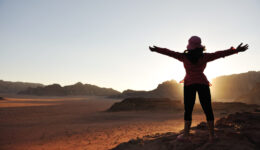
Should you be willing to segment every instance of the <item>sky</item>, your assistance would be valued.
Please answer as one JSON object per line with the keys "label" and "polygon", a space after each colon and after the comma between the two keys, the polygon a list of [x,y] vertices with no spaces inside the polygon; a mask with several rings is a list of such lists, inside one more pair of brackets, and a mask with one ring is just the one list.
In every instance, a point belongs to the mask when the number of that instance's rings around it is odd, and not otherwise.
{"label": "sky", "polygon": [[0,79],[8,81],[14,81],[33,82],[47,84],[57,83],[63,85],[73,84],[79,82],[97,85],[101,87],[113,88],[120,91],[128,89],[141,90],[150,90],[156,88],[158,84],[164,81],[173,79],[178,82],[184,78],[185,71],[182,63],[170,57],[149,51],[148,46],[156,45],[180,52],[184,51],[191,36],[196,35],[201,37],[202,44],[206,46],[208,52],[227,49],[232,46],[236,47],[241,42],[249,44],[249,51],[237,54],[208,63],[205,73],[209,80],[221,75],[235,74],[255,70],[260,71],[260,0],[220,0],[216,1],[206,0],[102,0],[0,0]]}

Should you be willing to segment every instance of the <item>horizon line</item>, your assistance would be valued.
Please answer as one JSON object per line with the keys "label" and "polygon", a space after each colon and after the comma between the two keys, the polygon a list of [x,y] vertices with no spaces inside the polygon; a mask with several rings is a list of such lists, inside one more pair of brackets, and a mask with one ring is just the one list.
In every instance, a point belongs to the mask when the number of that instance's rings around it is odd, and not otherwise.
{"label": "horizon line", "polygon": [[[0,81],[10,82],[17,83],[23,83],[38,84],[42,84],[44,86],[52,85],[54,84],[58,84],[63,87],[66,86],[74,85],[78,83],[87,84],[97,86],[101,88],[106,88],[115,90],[121,92],[128,90],[134,90],[132,89],[125,89],[121,91],[111,87],[105,87],[94,84],[86,83],[84,83],[80,81],[70,84],[66,84],[66,85],[55,82],[47,84],[37,82],[23,81],[15,81],[0,79]],[[235,75],[247,73],[252,72],[260,72],[260,70],[250,70],[250,71],[238,73],[228,74],[218,76],[210,80],[213,80],[220,77]],[[176,79],[171,79],[163,81],[164,82],[173,80],[180,84],[181,84],[183,83],[179,83]],[[136,90],[139,91],[150,91],[148,90]],[[156,84],[158,85],[161,83]]]}

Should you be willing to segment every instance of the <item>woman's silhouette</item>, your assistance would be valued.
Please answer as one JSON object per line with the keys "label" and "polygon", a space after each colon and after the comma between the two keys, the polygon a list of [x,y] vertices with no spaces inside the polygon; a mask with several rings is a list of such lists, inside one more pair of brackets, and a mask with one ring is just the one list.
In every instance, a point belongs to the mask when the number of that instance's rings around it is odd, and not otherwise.
{"label": "woman's silhouette", "polygon": [[248,45],[247,44],[243,46],[242,43],[235,48],[231,47],[230,49],[219,51],[212,53],[203,53],[205,50],[205,46],[201,45],[201,41],[200,37],[196,36],[192,36],[188,42],[187,49],[182,53],[177,52],[170,50],[166,48],[162,48],[155,46],[148,48],[153,52],[157,52],[174,58],[182,62],[186,71],[186,75],[183,81],[184,81],[184,118],[185,122],[184,127],[184,134],[179,135],[177,139],[182,140],[186,140],[189,138],[189,134],[192,118],[192,113],[195,101],[196,96],[196,92],[198,92],[200,102],[207,119],[207,123],[209,130],[209,139],[211,142],[214,138],[214,117],[211,104],[210,84],[203,72],[205,68],[207,63],[214,60],[240,52],[242,52],[248,49]]}

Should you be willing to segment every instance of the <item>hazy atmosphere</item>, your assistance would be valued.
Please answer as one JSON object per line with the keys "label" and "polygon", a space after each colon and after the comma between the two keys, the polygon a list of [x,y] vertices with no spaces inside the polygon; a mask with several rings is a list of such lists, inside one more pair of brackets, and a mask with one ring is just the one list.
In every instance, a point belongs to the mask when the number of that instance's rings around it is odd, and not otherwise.
{"label": "hazy atmosphere", "polygon": [[232,46],[236,46],[241,42],[250,44],[250,50],[246,53],[209,63],[205,73],[210,79],[220,75],[239,73],[251,70],[259,70],[260,42],[259,36],[260,32],[260,2],[256,0],[227,0],[210,1],[204,0],[190,1],[182,0],[178,1],[168,0],[163,1],[155,0],[133,0],[129,1],[113,0],[101,0],[93,1],[77,0],[73,1],[63,0],[44,0],[40,1],[28,0],[0,0],[0,66],[1,70],[0,79],[11,81],[35,82],[45,84],[58,83],[62,85],[74,84],[79,81],[98,85],[102,87],[111,87],[120,91],[127,89],[148,90],[154,89],[158,84],[166,80],[174,79],[178,81],[183,79],[185,72],[181,63],[169,57],[158,55],[149,51],[148,46],[155,45],[181,52],[185,50],[189,37],[196,34],[202,38],[202,44],[206,46],[208,52],[227,49]]}
{"label": "hazy atmosphere", "polygon": [[0,0],[0,150],[135,150],[260,150],[260,30],[260,0],[221,0],[215,1],[205,0],[130,0]]}

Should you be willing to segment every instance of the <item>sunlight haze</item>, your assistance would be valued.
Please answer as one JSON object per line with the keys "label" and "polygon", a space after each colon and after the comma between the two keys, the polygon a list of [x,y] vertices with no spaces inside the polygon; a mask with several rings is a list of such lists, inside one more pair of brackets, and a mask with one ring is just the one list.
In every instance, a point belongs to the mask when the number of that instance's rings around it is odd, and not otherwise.
{"label": "sunlight haze", "polygon": [[63,85],[73,84],[79,82],[92,84],[103,87],[110,87],[120,91],[128,89],[141,90],[150,90],[156,88],[158,84],[164,81],[173,79],[179,82],[185,77],[185,71],[182,63],[172,58],[149,51],[148,46],[156,45],[180,52],[184,51],[191,36],[196,35],[201,36],[202,44],[206,46],[208,52],[227,49],[233,46],[235,47],[242,42],[250,44],[248,51],[208,63],[205,73],[209,80],[218,76],[260,70],[260,37],[260,0],[224,0],[214,1],[200,0],[194,1],[178,0],[167,0],[163,1],[155,0],[77,0],[73,1],[65,0],[11,0],[0,0],[0,80],[13,81],[33,82],[47,84],[57,83]]}

